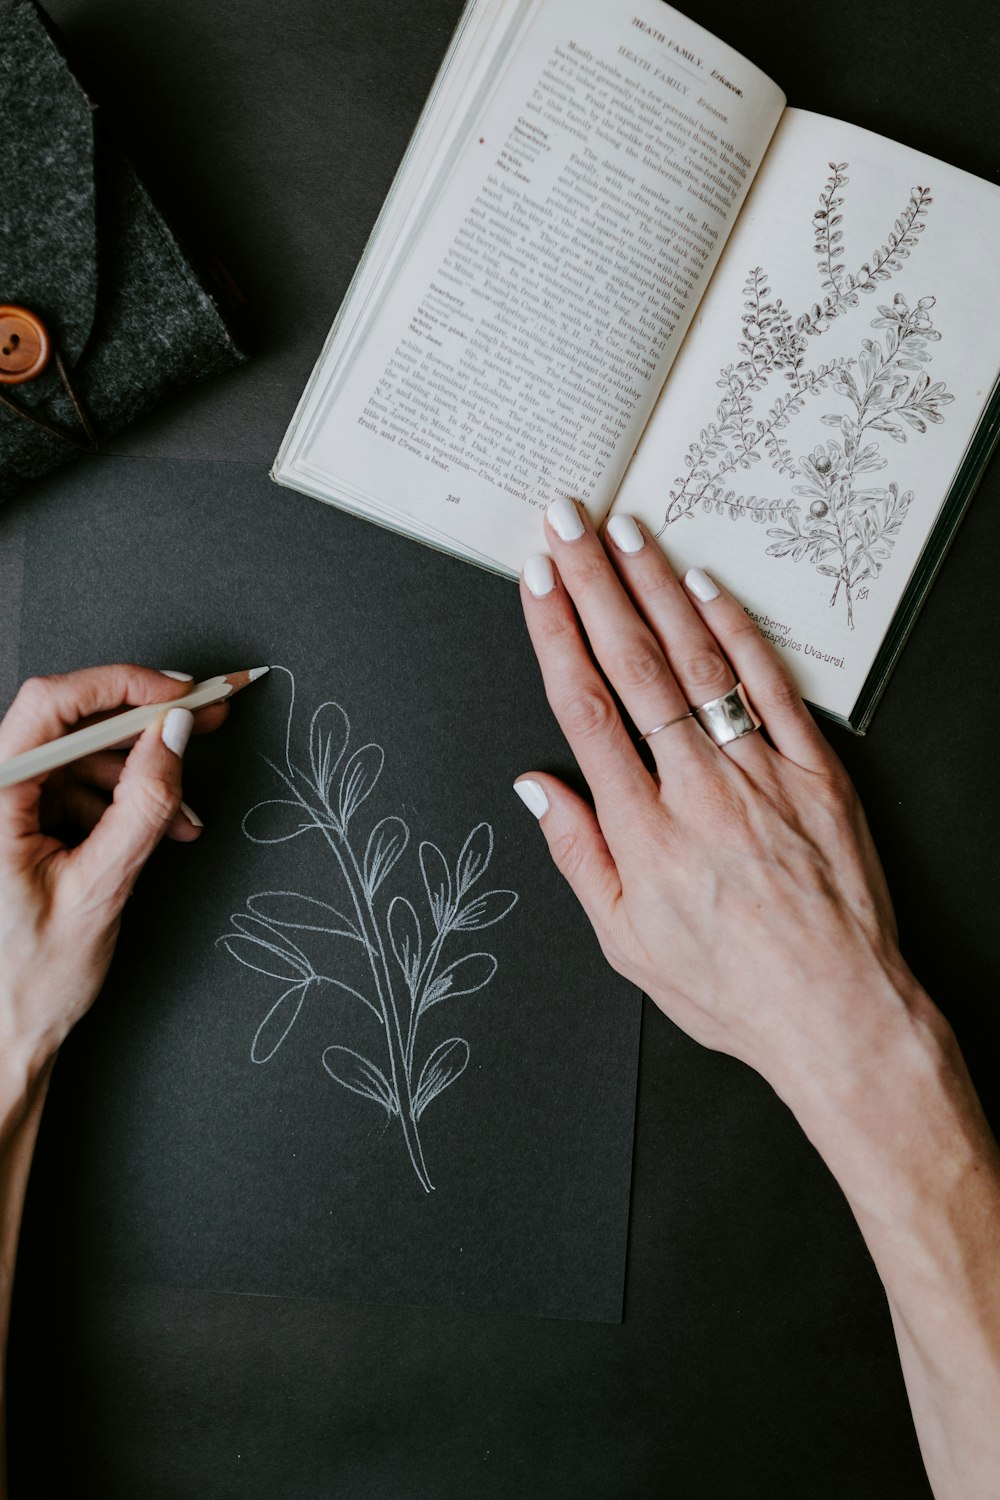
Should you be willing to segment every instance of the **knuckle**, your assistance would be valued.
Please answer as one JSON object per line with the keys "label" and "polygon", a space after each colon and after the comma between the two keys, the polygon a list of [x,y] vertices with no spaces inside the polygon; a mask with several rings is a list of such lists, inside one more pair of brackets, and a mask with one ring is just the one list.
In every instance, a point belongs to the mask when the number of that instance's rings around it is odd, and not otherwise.
{"label": "knuckle", "polygon": [[143,779],[137,791],[136,800],[137,811],[141,819],[151,828],[160,828],[168,825],[179,809],[181,798],[180,789],[161,777],[148,777]]}
{"label": "knuckle", "polygon": [[593,739],[608,735],[613,729],[616,716],[612,703],[604,693],[595,688],[584,688],[563,701],[558,710],[558,716],[569,736],[583,739]]}
{"label": "knuckle", "polygon": [[750,637],[758,638],[760,633],[757,627],[744,610],[739,608],[734,611],[732,619],[727,624],[727,633],[729,637],[739,640]]}
{"label": "knuckle", "polygon": [[801,696],[791,678],[783,673],[775,673],[767,682],[760,695],[763,704],[769,709],[784,711],[801,709],[803,705]]}
{"label": "knuckle", "polygon": [[684,683],[692,689],[701,689],[725,691],[731,677],[730,670],[717,651],[705,647],[696,650],[685,656],[681,664],[679,676]]}
{"label": "knuckle", "polygon": [[675,605],[680,595],[680,585],[676,577],[668,571],[660,571],[657,567],[648,577],[644,576],[642,583],[643,600],[647,605],[653,602],[665,601],[669,605]]}
{"label": "knuckle", "polygon": [[589,591],[605,582],[611,565],[602,549],[587,548],[580,554],[574,556],[572,563],[572,592]]}
{"label": "knuckle", "polygon": [[579,639],[579,631],[574,618],[569,614],[557,609],[550,611],[543,611],[534,628],[538,631],[541,638],[549,645],[559,645],[563,643],[575,644]]}
{"label": "knuckle", "polygon": [[580,868],[582,861],[582,849],[579,836],[571,831],[554,837],[550,846],[553,860],[557,868],[564,877],[571,882]]}
{"label": "knuckle", "polygon": [[651,640],[639,639],[629,643],[616,659],[616,675],[624,689],[641,689],[660,682],[665,677],[665,663],[661,654]]}

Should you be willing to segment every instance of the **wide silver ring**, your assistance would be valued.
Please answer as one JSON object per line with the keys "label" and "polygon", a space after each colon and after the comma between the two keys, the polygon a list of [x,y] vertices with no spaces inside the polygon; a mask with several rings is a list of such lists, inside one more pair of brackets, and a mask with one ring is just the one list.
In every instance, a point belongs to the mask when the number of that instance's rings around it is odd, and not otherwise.
{"label": "wide silver ring", "polygon": [[639,736],[640,742],[648,740],[653,736],[670,727],[687,719],[695,716],[695,710],[689,710],[688,712],[681,714],[670,720],[660,724]]}
{"label": "wide silver ring", "polygon": [[725,694],[693,709],[694,716],[717,745],[722,746],[761,727],[761,721],[752,708],[742,683],[737,683],[735,687]]}

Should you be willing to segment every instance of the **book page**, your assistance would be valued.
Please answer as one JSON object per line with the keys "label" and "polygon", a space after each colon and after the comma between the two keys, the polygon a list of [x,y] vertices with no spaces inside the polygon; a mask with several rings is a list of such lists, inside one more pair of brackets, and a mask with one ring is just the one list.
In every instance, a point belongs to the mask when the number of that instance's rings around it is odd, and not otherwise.
{"label": "book page", "polygon": [[[430,114],[435,162],[416,140],[406,171],[424,175],[398,184],[399,205],[381,222],[371,270],[361,278],[324,354],[323,364],[279,458],[276,477],[513,572],[542,542],[541,511],[557,493],[578,496],[597,518],[606,512],[784,104],[779,91],[752,65],[657,0],[618,5],[540,0],[502,7],[484,0],[464,46],[474,61],[472,95],[455,96],[455,65],[441,86],[448,94],[449,126]],[[483,66],[484,52],[501,61],[491,75]]]}
{"label": "book page", "polygon": [[848,717],[959,469],[1000,368],[1000,307],[996,260],[971,254],[972,246],[994,244],[1000,229],[1000,188],[853,126],[798,110],[788,110],[613,508],[639,516],[659,538],[676,567],[703,566],[734,592],[784,655],[807,700]]}

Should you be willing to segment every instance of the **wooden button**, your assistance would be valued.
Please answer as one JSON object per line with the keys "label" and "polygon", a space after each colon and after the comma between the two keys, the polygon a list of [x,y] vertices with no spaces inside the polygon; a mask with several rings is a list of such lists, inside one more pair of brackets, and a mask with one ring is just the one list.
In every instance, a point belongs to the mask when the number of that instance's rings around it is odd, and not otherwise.
{"label": "wooden button", "polygon": [[51,342],[45,326],[37,316],[27,309],[14,305],[0,305],[0,385],[15,385],[27,382],[39,376],[47,365],[51,354]]}

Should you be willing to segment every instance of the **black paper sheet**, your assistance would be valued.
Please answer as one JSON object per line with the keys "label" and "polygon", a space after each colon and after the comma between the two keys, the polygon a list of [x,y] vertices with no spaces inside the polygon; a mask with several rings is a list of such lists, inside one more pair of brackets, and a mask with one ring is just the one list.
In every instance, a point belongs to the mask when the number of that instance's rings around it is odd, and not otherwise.
{"label": "black paper sheet", "polygon": [[639,996],[612,972],[511,784],[518,772],[565,756],[542,695],[511,585],[273,486],[256,467],[220,463],[194,474],[184,462],[112,460],[79,469],[37,497],[25,558],[21,664],[24,674],[124,658],[204,675],[266,662],[274,669],[235,700],[228,725],[191,749],[185,796],[208,825],[196,847],[163,847],[132,899],[108,989],[59,1064],[69,1126],[60,1146],[81,1276],[103,1280],[512,1311],[549,1317],[618,1320],[622,1303],[639,1025]]}

